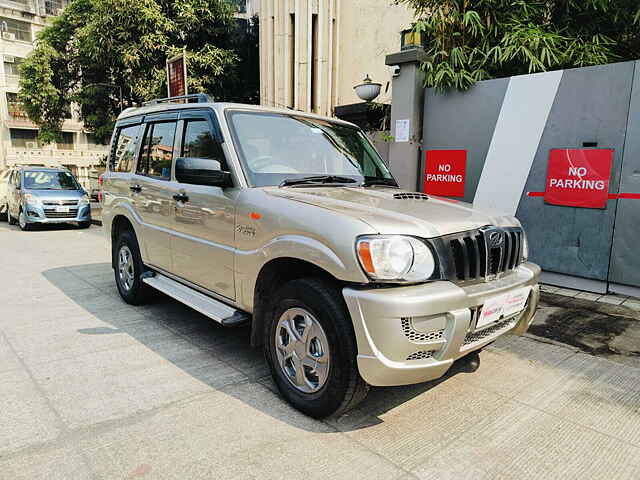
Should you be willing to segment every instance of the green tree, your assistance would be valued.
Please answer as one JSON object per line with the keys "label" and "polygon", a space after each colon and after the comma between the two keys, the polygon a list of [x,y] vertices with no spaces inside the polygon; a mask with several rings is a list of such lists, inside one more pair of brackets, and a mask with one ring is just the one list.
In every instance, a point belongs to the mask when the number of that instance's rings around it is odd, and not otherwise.
{"label": "green tree", "polygon": [[247,95],[237,72],[240,55],[236,54],[237,25],[233,15],[236,7],[228,0],[142,0],[135,2],[124,0],[72,0],[59,17],[39,34],[34,52],[22,63],[19,97],[28,115],[40,128],[40,139],[46,143],[60,139],[62,123],[76,105],[87,130],[93,132],[99,141],[106,142],[111,134],[114,119],[119,112],[119,89],[103,85],[112,84],[122,88],[125,107],[166,95],[165,58],[186,51],[190,93],[206,92],[221,100],[245,99]]}
{"label": "green tree", "polygon": [[640,58],[640,6],[637,0],[395,0],[414,8],[416,12],[415,29],[423,34],[429,60],[423,63],[426,85],[441,90],[452,88],[465,90],[479,80],[565,68],[579,67]]}

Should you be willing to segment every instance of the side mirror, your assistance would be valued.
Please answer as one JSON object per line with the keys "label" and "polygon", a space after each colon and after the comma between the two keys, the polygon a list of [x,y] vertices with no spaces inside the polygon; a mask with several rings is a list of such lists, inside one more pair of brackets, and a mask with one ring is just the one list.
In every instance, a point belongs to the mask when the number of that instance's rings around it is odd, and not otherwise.
{"label": "side mirror", "polygon": [[176,159],[175,172],[177,182],[198,185],[216,186],[223,188],[232,186],[232,178],[230,173],[221,170],[221,164],[218,160],[195,158],[180,157]]}

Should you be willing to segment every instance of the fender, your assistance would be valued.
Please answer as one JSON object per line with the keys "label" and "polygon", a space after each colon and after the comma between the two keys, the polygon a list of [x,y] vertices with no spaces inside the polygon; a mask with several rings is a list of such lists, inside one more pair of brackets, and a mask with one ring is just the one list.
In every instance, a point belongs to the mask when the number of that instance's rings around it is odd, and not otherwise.
{"label": "fender", "polygon": [[236,250],[236,276],[240,290],[239,304],[247,311],[252,312],[256,282],[263,267],[271,261],[281,258],[290,258],[305,261],[325,271],[337,279],[349,282],[366,283],[368,280],[357,264],[356,258],[342,260],[337,253],[325,244],[311,237],[293,234],[279,236],[274,238],[258,249],[244,251]]}
{"label": "fender", "polygon": [[147,262],[148,259],[145,242],[141,241],[142,237],[142,232],[143,226],[141,218],[139,217],[131,206],[128,201],[122,201],[106,209],[103,206],[103,225],[104,233],[111,243],[113,219],[118,216],[123,216],[130,222],[133,227],[135,235],[138,240],[138,245],[143,262]]}

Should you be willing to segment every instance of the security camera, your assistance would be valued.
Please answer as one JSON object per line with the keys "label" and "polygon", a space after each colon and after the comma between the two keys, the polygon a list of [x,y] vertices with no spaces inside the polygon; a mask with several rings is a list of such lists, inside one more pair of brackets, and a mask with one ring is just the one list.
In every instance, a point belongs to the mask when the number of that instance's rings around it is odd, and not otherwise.
{"label": "security camera", "polygon": [[389,66],[389,70],[392,77],[398,77],[400,74],[400,68],[402,68],[398,65],[391,65],[393,66]]}

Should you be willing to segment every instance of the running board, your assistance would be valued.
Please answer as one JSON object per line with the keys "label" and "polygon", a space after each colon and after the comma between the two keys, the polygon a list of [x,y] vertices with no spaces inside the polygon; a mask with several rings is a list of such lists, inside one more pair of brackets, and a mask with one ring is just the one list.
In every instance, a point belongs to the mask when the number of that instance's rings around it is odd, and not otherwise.
{"label": "running board", "polygon": [[229,327],[237,326],[245,323],[250,320],[250,314],[236,309],[186,286],[163,275],[153,272],[145,272],[141,277],[143,282],[190,307],[224,326]]}

